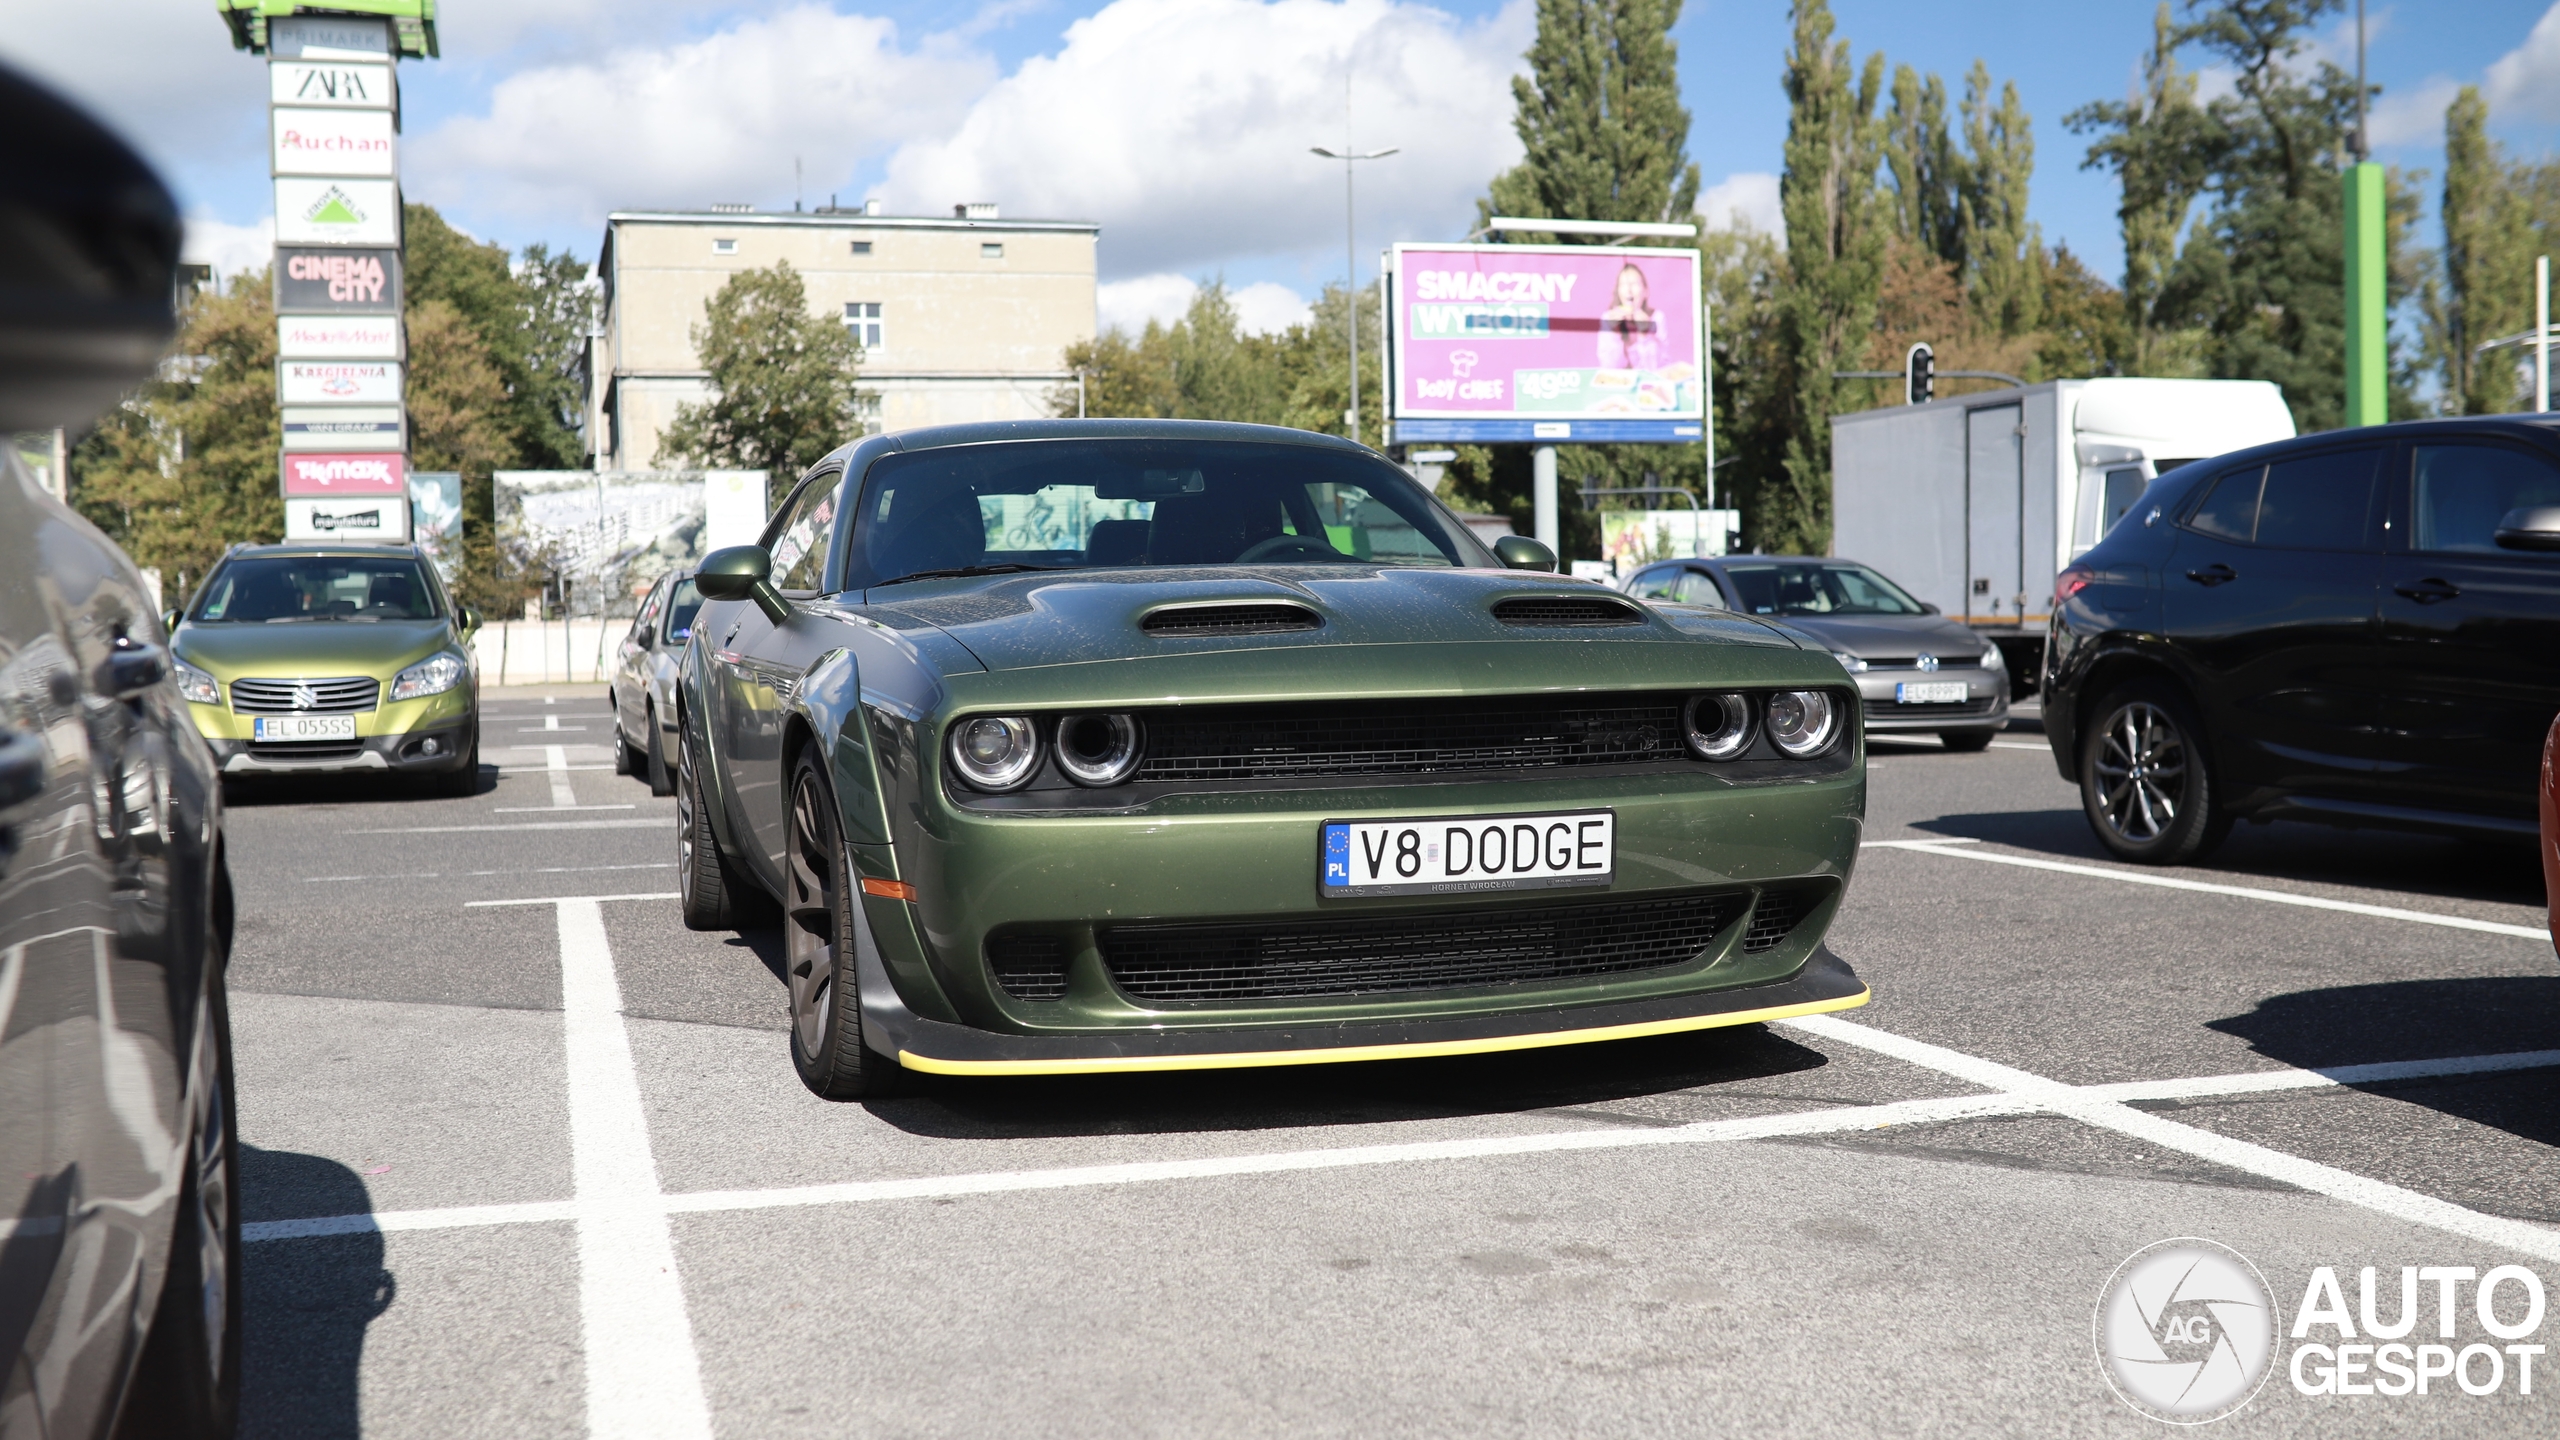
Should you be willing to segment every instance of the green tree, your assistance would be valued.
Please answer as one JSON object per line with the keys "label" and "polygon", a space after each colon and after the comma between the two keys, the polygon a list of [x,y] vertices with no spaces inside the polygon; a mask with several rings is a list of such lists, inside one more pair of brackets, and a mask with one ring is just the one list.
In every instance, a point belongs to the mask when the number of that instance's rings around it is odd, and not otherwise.
{"label": "green tree", "polygon": [[2124,373],[2176,377],[2204,374],[2202,330],[2178,327],[2163,313],[2160,302],[2193,206],[2206,189],[2211,163],[2210,124],[2196,101],[2197,78],[2181,70],[2175,57],[2180,38],[2165,0],[2155,14],[2153,47],[2145,59],[2141,90],[2126,102],[2101,102],[2070,112],[2064,123],[2076,133],[2099,135],[2089,150],[2083,168],[2109,167],[2118,173],[2121,197],[2119,216],[2126,263],[2121,292],[2131,344]]}
{"label": "green tree", "polygon": [[2441,385],[2441,408],[2456,414],[2503,413],[2531,404],[2518,380],[2517,351],[2478,353],[2481,343],[2530,332],[2534,323],[2534,256],[2546,252],[2555,227],[2550,197],[2560,189],[2560,166],[2511,162],[2487,133],[2488,109],[2476,87],[2464,87],[2446,111],[2446,172],[2440,209],[2443,237],[2440,272],[2426,288],[2422,304],[2424,352]]}
{"label": "green tree", "polygon": [[1823,553],[1831,527],[1830,420],[1844,396],[1834,371],[1861,367],[1876,314],[1891,214],[1877,181],[1883,138],[1876,110],[1883,77],[1883,57],[1871,54],[1862,68],[1853,68],[1848,41],[1833,39],[1834,22],[1824,0],[1797,0],[1783,83],[1791,108],[1780,197],[1787,230],[1787,278],[1777,297],[1778,338],[1774,363],[1745,378],[1751,389],[1747,403],[1775,410],[1784,448],[1777,454],[1746,452],[1734,490],[1743,503],[1745,541],[1772,552]]}
{"label": "green tree", "polygon": [[[1527,53],[1532,74],[1514,78],[1515,128],[1527,152],[1521,164],[1493,180],[1488,199],[1479,202],[1480,219],[1501,215],[1646,222],[1684,222],[1693,219],[1700,174],[1685,152],[1691,118],[1681,104],[1676,73],[1677,48],[1668,33],[1680,16],[1680,0],[1538,0],[1536,38]],[[1519,242],[1594,242],[1606,237],[1515,236]]]}
{"label": "green tree", "polygon": [[2031,121],[2020,103],[2014,82],[2003,84],[1996,108],[1991,102],[1991,76],[1978,58],[1968,74],[1963,112],[1967,160],[1962,173],[1964,287],[1973,311],[1987,329],[2007,339],[2034,332],[2041,320],[2042,247],[2039,230],[2026,218],[2033,161]]}
{"label": "green tree", "polygon": [[[506,424],[508,398],[500,372],[483,335],[450,300],[431,297],[408,305],[406,392],[411,463],[420,470],[460,472],[466,496],[489,497],[493,470],[514,467],[517,454]],[[455,581],[462,600],[493,616],[513,612],[530,591],[523,556],[510,552],[486,513],[475,525],[467,511]]]}
{"label": "green tree", "polygon": [[[1303,324],[1278,337],[1243,333],[1224,281],[1214,279],[1196,289],[1183,317],[1169,324],[1151,320],[1135,338],[1116,327],[1067,349],[1067,367],[1085,373],[1084,412],[1090,415],[1209,419],[1268,424],[1294,424],[1292,391],[1298,377],[1319,362],[1310,352],[1318,339]],[[1072,384],[1051,391],[1050,402],[1054,414],[1076,415],[1079,395]],[[1343,323],[1337,307],[1329,337],[1339,363]],[[1332,427],[1318,422],[1301,428],[1330,429],[1339,424],[1340,403],[1335,403]],[[1336,393],[1343,388],[1336,363]]]}
{"label": "green tree", "polygon": [[1968,176],[1963,155],[1953,145],[1948,123],[1946,85],[1937,75],[1922,76],[1906,65],[1896,67],[1885,122],[1884,158],[1891,181],[1895,230],[1904,240],[1952,264],[1962,265],[1965,254],[1965,198]]}
{"label": "green tree", "polygon": [[200,293],[188,304],[171,361],[81,441],[73,458],[72,495],[76,507],[124,546],[138,564],[161,570],[165,593],[174,605],[186,597],[232,543],[276,541],[283,533],[283,508],[279,493],[280,423],[275,401],[276,327],[267,270],[237,275],[225,291]]}
{"label": "green tree", "polygon": [[856,433],[853,404],[859,347],[843,325],[809,310],[804,282],[787,261],[773,266],[736,273],[706,305],[706,322],[691,329],[692,342],[708,373],[715,397],[705,403],[681,405],[660,440],[660,460],[728,468],[762,469],[785,482]]}

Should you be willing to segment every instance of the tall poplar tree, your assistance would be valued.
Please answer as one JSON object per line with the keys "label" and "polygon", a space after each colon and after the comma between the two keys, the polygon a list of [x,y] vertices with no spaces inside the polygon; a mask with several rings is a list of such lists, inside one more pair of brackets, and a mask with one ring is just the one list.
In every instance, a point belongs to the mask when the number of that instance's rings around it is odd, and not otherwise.
{"label": "tall poplar tree", "polygon": [[2076,133],[2097,133],[2083,168],[2111,168],[2119,175],[2119,217],[2125,260],[2121,291],[2130,346],[2126,370],[2137,375],[2180,377],[2202,374],[2201,331],[2180,328],[2159,305],[2192,210],[2207,184],[2211,163],[2208,120],[2196,101],[2197,79],[2180,68],[2175,53],[2179,40],[2168,3],[2162,0],[2155,15],[2153,47],[2145,59],[2140,88],[2124,102],[2099,102],[2070,113],[2064,123]]}
{"label": "tall poplar tree", "polygon": [[1891,214],[1878,183],[1884,132],[1876,113],[1885,68],[1882,55],[1870,55],[1862,68],[1853,67],[1849,44],[1833,38],[1834,23],[1825,0],[1798,0],[1783,82],[1791,109],[1780,195],[1788,238],[1787,281],[1776,296],[1778,361],[1752,380],[1759,402],[1776,410],[1785,439],[1782,457],[1757,456],[1740,467],[1746,541],[1769,551],[1821,554],[1827,549],[1831,526],[1831,415],[1845,407],[1837,370],[1860,368],[1876,314]]}
{"label": "tall poplar tree", "polygon": [[2427,347],[2442,384],[2442,408],[2460,414],[2503,413],[2530,404],[2518,384],[2515,351],[2480,355],[2476,347],[2491,340],[2530,332],[2534,322],[2534,255],[2545,252],[2552,219],[2537,202],[2552,193],[2560,167],[2511,163],[2487,133],[2488,108],[2476,87],[2463,87],[2446,114],[2446,166],[2440,212],[2444,238],[2441,271],[2425,297]]}
{"label": "tall poplar tree", "polygon": [[2034,152],[2031,123],[2019,100],[2014,81],[2002,85],[1997,106],[1992,103],[1992,81],[1986,65],[1977,58],[1968,74],[1963,114],[1967,158],[1962,185],[1964,287],[1972,309],[1984,327],[2005,338],[2024,335],[2038,327],[2042,319],[2040,230],[2026,218]]}
{"label": "tall poplar tree", "polygon": [[[1676,71],[1677,49],[1668,32],[1680,15],[1680,0],[1538,0],[1536,38],[1527,54],[1532,74],[1514,79],[1515,128],[1527,152],[1521,164],[1493,180],[1488,200],[1478,202],[1481,220],[1499,215],[1648,222],[1692,222],[1700,174],[1685,152],[1691,118],[1680,102]],[[1513,236],[1514,241],[1593,243],[1606,237]]]}

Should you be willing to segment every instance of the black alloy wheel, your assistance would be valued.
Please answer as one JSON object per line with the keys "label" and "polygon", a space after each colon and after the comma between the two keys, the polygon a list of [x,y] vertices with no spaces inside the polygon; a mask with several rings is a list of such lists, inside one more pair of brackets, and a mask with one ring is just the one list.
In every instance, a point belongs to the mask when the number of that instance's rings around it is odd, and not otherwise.
{"label": "black alloy wheel", "polygon": [[786,862],[784,974],[789,993],[792,1056],[799,1076],[814,1094],[835,1100],[896,1094],[904,1072],[896,1060],[867,1048],[861,1034],[860,989],[855,926],[865,923],[858,912],[848,851],[841,841],[832,794],[814,747],[803,751],[794,768]]}
{"label": "black alloy wheel", "polygon": [[2080,784],[2086,816],[2101,843],[2118,858],[2145,864],[2175,865],[2203,857],[2227,835],[2232,819],[2217,806],[2203,744],[2203,734],[2183,696],[2164,683],[2138,680],[2113,692],[2098,706],[2081,746]]}
{"label": "black alloy wheel", "polygon": [[119,1440],[166,1436],[226,1440],[236,1432],[242,1363],[242,1246],[232,1053],[219,943],[209,936],[206,947],[207,991],[199,1013],[192,1059],[191,1133],[164,1287],[116,1429]]}

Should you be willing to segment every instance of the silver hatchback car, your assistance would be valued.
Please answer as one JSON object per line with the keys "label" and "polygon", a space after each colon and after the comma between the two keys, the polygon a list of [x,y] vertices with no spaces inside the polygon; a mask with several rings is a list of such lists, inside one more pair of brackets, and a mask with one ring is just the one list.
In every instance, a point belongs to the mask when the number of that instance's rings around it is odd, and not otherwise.
{"label": "silver hatchback car", "polygon": [[619,645],[609,680],[608,700],[616,718],[615,773],[645,776],[655,797],[673,795],[678,740],[674,689],[682,654],[703,601],[688,570],[664,575],[643,599],[633,623]]}
{"label": "silver hatchback car", "polygon": [[1837,657],[1861,691],[1865,728],[1870,733],[1935,732],[1949,750],[1983,750],[2007,722],[2011,679],[1998,646],[1916,599],[1871,567],[1844,559],[1745,555],[1663,561],[1638,570],[1623,587],[1639,599],[1707,605],[1780,621],[1817,639]]}

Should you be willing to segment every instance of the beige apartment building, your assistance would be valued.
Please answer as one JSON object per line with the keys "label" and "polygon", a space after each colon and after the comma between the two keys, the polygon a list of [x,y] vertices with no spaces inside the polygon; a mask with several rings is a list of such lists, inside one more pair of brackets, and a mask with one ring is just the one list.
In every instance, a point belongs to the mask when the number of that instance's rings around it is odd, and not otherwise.
{"label": "beige apartment building", "polygon": [[1097,223],[1000,219],[995,204],[957,205],[949,217],[889,216],[873,201],[860,209],[772,212],[725,206],[698,212],[618,212],[611,215],[598,265],[606,319],[590,356],[589,416],[597,470],[645,470],[659,466],[658,441],[680,404],[707,399],[709,384],[689,338],[711,298],[733,274],[787,260],[804,278],[812,309],[848,325],[864,345],[859,384],[864,425],[876,431],[958,422],[1030,418],[1049,414],[1049,396],[1074,379],[1064,368],[1066,348],[1095,335]]}

